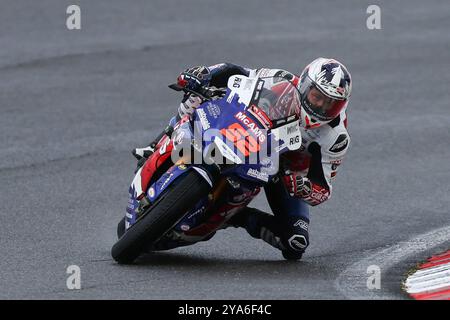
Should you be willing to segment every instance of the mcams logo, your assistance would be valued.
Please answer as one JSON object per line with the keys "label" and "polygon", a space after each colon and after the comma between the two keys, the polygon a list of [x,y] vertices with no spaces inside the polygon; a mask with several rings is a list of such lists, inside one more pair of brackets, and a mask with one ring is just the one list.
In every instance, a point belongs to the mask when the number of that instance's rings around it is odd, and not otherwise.
{"label": "mcams logo", "polygon": [[235,116],[235,118],[242,122],[250,131],[254,133],[260,143],[263,143],[266,139],[266,137],[262,130],[259,128],[255,122],[242,112],[238,112]]}

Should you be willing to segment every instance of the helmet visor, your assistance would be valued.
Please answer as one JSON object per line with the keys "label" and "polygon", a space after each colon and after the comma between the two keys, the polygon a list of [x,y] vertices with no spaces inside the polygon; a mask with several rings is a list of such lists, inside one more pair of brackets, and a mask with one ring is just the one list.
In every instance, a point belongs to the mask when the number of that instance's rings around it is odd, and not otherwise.
{"label": "helmet visor", "polygon": [[302,93],[303,98],[302,100],[305,111],[313,117],[321,121],[328,121],[332,120],[339,115],[345,106],[347,101],[346,99],[338,99],[330,97],[326,95],[313,84],[310,82],[301,89],[305,89]]}

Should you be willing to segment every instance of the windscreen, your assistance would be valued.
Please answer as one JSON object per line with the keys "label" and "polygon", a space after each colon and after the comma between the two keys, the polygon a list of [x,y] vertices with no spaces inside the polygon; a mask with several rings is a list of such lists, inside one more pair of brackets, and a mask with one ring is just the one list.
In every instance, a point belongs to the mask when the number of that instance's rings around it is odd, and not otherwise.
{"label": "windscreen", "polygon": [[254,94],[250,103],[250,105],[255,105],[266,114],[269,119],[273,121],[285,118],[300,113],[300,94],[297,88],[289,81],[284,78],[278,77],[265,77],[258,79],[258,83]]}

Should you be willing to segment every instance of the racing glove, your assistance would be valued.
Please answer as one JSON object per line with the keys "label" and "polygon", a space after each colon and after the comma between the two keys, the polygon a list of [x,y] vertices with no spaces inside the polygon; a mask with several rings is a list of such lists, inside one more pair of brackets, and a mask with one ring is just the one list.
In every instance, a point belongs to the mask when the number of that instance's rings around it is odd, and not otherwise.
{"label": "racing glove", "polygon": [[290,195],[302,198],[305,198],[310,196],[312,192],[312,186],[311,181],[306,177],[304,177],[294,172],[283,177],[285,185]]}
{"label": "racing glove", "polygon": [[[203,87],[209,85],[211,78],[211,74],[208,68],[203,66],[197,66],[185,70],[178,76],[177,81],[178,86],[195,92],[201,92]],[[200,97],[192,93],[186,93],[178,109],[179,116],[182,117],[186,115],[191,115],[198,106],[203,102]]]}
{"label": "racing glove", "polygon": [[291,196],[295,196],[303,199],[307,203],[312,206],[315,206],[322,203],[327,200],[330,196],[330,190],[317,184],[311,182],[311,180],[296,173],[290,173],[283,177],[285,185],[288,191]]}
{"label": "racing glove", "polygon": [[208,68],[204,66],[197,66],[195,67],[189,68],[184,71],[179,75],[177,79],[177,83],[179,87],[187,89],[198,92],[203,87],[209,85],[211,78],[211,74]]}

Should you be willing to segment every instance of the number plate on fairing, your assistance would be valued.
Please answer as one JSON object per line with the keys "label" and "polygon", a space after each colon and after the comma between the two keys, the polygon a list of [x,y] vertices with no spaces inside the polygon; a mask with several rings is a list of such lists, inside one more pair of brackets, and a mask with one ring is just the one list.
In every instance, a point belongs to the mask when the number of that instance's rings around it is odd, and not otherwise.
{"label": "number plate on fairing", "polygon": [[243,104],[247,106],[249,105],[256,85],[258,84],[257,79],[245,77],[240,75],[236,75],[229,78],[227,85],[231,92],[228,99],[230,103],[235,95],[236,93],[239,97],[238,102]]}
{"label": "number plate on fairing", "polygon": [[297,120],[294,121],[280,127],[271,130],[271,132],[274,136],[274,138],[280,142],[280,146],[276,149],[279,151],[287,147],[290,151],[296,150],[300,148],[302,143],[301,134],[299,123]]}

